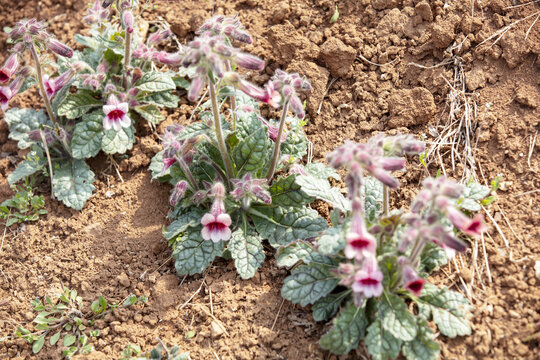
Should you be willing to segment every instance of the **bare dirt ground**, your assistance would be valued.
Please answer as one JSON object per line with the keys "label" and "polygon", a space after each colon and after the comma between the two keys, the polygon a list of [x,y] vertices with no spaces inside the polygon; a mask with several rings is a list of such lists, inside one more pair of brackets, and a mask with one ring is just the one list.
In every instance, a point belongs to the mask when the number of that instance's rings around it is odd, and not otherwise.
{"label": "bare dirt ground", "polygon": [[[307,99],[308,124],[306,130],[314,146],[314,158],[319,159],[346,139],[362,141],[376,132],[410,132],[434,142],[446,121],[456,94],[472,106],[470,129],[477,176],[486,185],[498,175],[503,180],[495,202],[486,209],[501,229],[490,223],[489,235],[439,273],[433,281],[462,291],[474,305],[472,336],[450,340],[441,336],[443,359],[540,359],[540,290],[533,266],[540,259],[539,164],[540,140],[536,140],[540,117],[540,22],[534,23],[540,10],[540,4],[509,0],[455,1],[382,0],[246,1],[154,1],[158,8],[143,13],[145,20],[168,21],[181,43],[191,39],[199,25],[213,13],[237,15],[254,37],[254,45],[245,48],[267,60],[267,68],[262,74],[251,74],[251,79],[262,85],[277,68],[299,72],[311,79],[314,89]],[[205,276],[178,279],[161,231],[168,209],[169,187],[151,182],[146,168],[152,155],[159,151],[158,135],[140,125],[138,140],[129,160],[119,160],[125,182],[121,182],[102,157],[91,162],[97,178],[97,191],[82,211],[73,211],[46,197],[48,213],[37,222],[8,229],[0,251],[0,337],[12,335],[17,324],[27,324],[33,319],[29,303],[34,297],[55,293],[62,285],[78,290],[89,303],[100,294],[117,303],[131,293],[149,296],[147,305],[115,312],[97,324],[102,333],[89,359],[116,359],[129,342],[150,350],[160,337],[164,342],[178,344],[195,359],[338,359],[320,349],[317,342],[327,328],[313,322],[309,311],[281,300],[280,288],[287,271],[277,269],[271,259],[252,280],[242,281],[228,262],[216,261]],[[0,0],[0,24],[10,26],[21,18],[51,19],[51,31],[64,42],[82,29],[86,0],[53,0],[18,2]],[[0,116],[0,202],[12,195],[5,179],[22,155],[8,138],[7,125]],[[394,206],[405,205],[418,191],[419,181],[427,174],[416,159],[410,159],[412,169],[401,177],[403,188],[391,196]],[[456,159],[454,169],[447,145],[428,167],[433,176],[442,167],[451,176],[460,180],[467,168]],[[31,348],[21,339],[0,342],[0,359],[31,359]],[[158,130],[175,121],[185,124],[193,107],[184,99]],[[35,91],[17,96],[12,106],[32,106],[38,102]],[[35,359],[60,359],[59,351],[44,349]],[[460,75],[465,91],[451,92],[456,74]],[[0,37],[0,61],[7,57],[4,33]],[[343,358],[365,358],[362,347]],[[489,36],[506,27],[511,28],[498,40]],[[330,24],[336,3],[339,8],[339,20]],[[214,322],[222,323],[227,332],[217,331]],[[45,182],[39,189],[46,195],[49,187]],[[196,333],[192,339],[185,338],[188,330]]]}

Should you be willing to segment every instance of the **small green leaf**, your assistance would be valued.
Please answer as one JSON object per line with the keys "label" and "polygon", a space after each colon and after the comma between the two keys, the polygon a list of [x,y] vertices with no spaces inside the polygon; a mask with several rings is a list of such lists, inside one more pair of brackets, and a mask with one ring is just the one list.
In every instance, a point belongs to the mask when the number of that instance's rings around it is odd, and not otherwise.
{"label": "small green leaf", "polygon": [[340,280],[335,275],[331,274],[329,266],[318,263],[311,263],[308,265],[301,265],[295,268],[289,276],[285,278],[281,293],[284,298],[294,303],[298,303],[302,306],[312,304],[321,298],[329,294],[338,284]]}
{"label": "small green leaf", "polygon": [[196,335],[195,331],[191,330],[187,332],[186,331],[185,337],[186,339],[190,339],[194,337]]}
{"label": "small green leaf", "polygon": [[421,270],[427,273],[429,273],[435,270],[448,263],[448,257],[443,249],[438,245],[429,241],[425,246],[420,256],[421,262]]}
{"label": "small green leaf", "polygon": [[318,214],[315,210],[307,208],[259,207],[253,207],[249,212],[251,217],[258,232],[264,239],[268,239],[271,245],[275,247],[288,244],[299,239],[305,239],[318,236],[328,226],[326,220],[318,216]]}
{"label": "small green leaf", "polygon": [[34,130],[39,130],[48,122],[43,110],[27,109],[20,109],[14,108],[6,111],[4,118],[9,128],[9,138],[18,141],[18,147],[21,149],[26,149],[36,142],[41,142],[40,140],[36,141],[29,138],[29,133]]}
{"label": "small green leaf", "polygon": [[371,355],[373,360],[379,360],[396,359],[400,352],[402,344],[401,340],[394,337],[383,327],[381,322],[378,318],[368,327],[365,342],[369,352]]}
{"label": "small green leaf", "polygon": [[64,347],[68,347],[72,345],[76,342],[76,337],[74,335],[68,334],[70,335],[66,335],[63,340],[63,345]]}
{"label": "small green leaf", "polygon": [[152,72],[148,72],[143,75],[141,79],[136,82],[135,87],[142,91],[147,92],[159,92],[171,90],[175,90],[176,86],[170,75],[157,71]]}
{"label": "small green leaf", "polygon": [[331,25],[332,24],[338,21],[339,17],[339,12],[337,4],[335,6],[335,10],[333,15],[332,16],[330,20]]}
{"label": "small green leaf", "polygon": [[8,176],[8,182],[11,186],[22,179],[32,175],[37,172],[43,169],[46,165],[46,158],[42,156],[42,152],[41,149],[35,149],[38,147],[34,145],[34,150],[27,154],[26,159],[18,165],[16,169]]}
{"label": "small green leaf", "polygon": [[339,209],[345,212],[351,209],[350,201],[343,196],[338,188],[331,187],[328,180],[322,179],[307,175],[301,175],[296,177],[296,184],[300,185],[303,192],[318,199],[322,200]]}
{"label": "small green leaf", "polygon": [[96,99],[90,91],[86,90],[79,90],[79,92],[75,94],[69,94],[58,107],[58,115],[65,116],[69,119],[74,119],[79,118],[83,115],[90,111],[91,109],[99,106],[103,106],[103,101],[100,99]]}
{"label": "small green leaf", "polygon": [[333,327],[321,338],[320,343],[321,348],[328,350],[335,354],[339,355],[348,353],[351,350],[358,347],[359,341],[363,338],[367,324],[367,320],[365,314],[365,309],[362,307],[358,307],[352,302],[350,302],[333,321]]}
{"label": "small green leaf", "polygon": [[415,317],[408,311],[407,306],[402,298],[396,295],[384,293],[382,297],[382,302],[380,305],[380,312],[382,320],[382,324],[383,328],[396,338],[405,341],[410,341],[414,339],[417,333]]}
{"label": "small green leaf", "polygon": [[112,129],[105,131],[101,143],[102,149],[105,153],[110,154],[116,154],[114,153],[122,154],[131,149],[135,141],[133,124],[132,126],[126,128],[122,127],[118,132]]}
{"label": "small green leaf", "polygon": [[282,177],[273,182],[269,190],[272,197],[272,206],[298,207],[301,207],[314,201],[314,197],[310,196],[302,189],[300,184],[295,181],[298,175],[294,174],[286,177]]}
{"label": "small green leaf", "polygon": [[263,169],[268,159],[270,143],[267,130],[256,117],[252,117],[250,126],[249,127],[249,133],[245,138],[241,139],[237,146],[232,150],[232,156],[236,169],[237,177],[241,177],[250,171],[255,177],[259,177],[260,170]]}
{"label": "small green leaf", "polygon": [[164,91],[162,92],[158,92],[152,93],[140,98],[139,102],[143,103],[156,105],[162,107],[176,108],[178,105],[179,97],[175,95],[170,91]]}
{"label": "small green leaf", "polygon": [[313,319],[316,321],[326,321],[333,317],[337,312],[341,303],[351,294],[351,290],[347,290],[336,294],[330,294],[320,299],[312,305],[312,309]]}
{"label": "small green leaf", "polygon": [[382,212],[383,195],[384,187],[382,183],[376,179],[372,177],[366,177],[364,180],[364,184],[362,187],[362,191],[364,200],[366,217],[372,223]]}
{"label": "small green leaf", "polygon": [[438,327],[441,333],[451,338],[458,336],[471,335],[471,330],[468,319],[470,306],[466,298],[454,291],[448,290],[447,288],[439,289],[432,285],[426,283],[425,290],[426,294],[422,296],[418,300],[419,310],[429,321],[429,315],[431,314],[433,321]]}
{"label": "small green leaf", "polygon": [[405,343],[402,351],[404,356],[409,360],[434,360],[438,359],[440,352],[440,344],[434,341],[433,332],[428,326],[426,321],[420,317],[417,317],[418,321],[418,333],[416,338],[412,341]]}
{"label": "small green leaf", "polygon": [[227,248],[230,252],[233,259],[238,273],[242,279],[248,279],[254,276],[258,268],[259,268],[263,265],[265,257],[262,244],[262,239],[254,233],[252,234],[245,234],[242,229],[239,229],[233,232]]}
{"label": "small green leaf", "polygon": [[49,342],[51,346],[54,346],[58,341],[60,337],[61,333],[61,331],[59,331],[56,333],[51,337]]}
{"label": "small green leaf", "polygon": [[83,115],[82,121],[76,124],[71,141],[72,153],[73,157],[77,159],[84,159],[96,156],[101,149],[103,134],[103,126],[102,124],[104,115],[101,111]]}
{"label": "small green leaf", "polygon": [[80,211],[88,199],[91,195],[94,189],[93,183],[94,179],[94,174],[83,160],[74,160],[61,164],[59,169],[55,170],[53,177],[53,189],[56,197],[66,205]]}
{"label": "small green leaf", "polygon": [[45,341],[45,335],[42,335],[33,343],[32,348],[32,352],[35,354],[39,353],[42,348],[43,348]]}
{"label": "small green leaf", "polygon": [[163,235],[166,240],[170,240],[188,229],[188,227],[197,227],[200,223],[201,218],[204,215],[200,209],[194,207],[189,209],[185,211],[181,214],[163,231]]}
{"label": "small green leaf", "polygon": [[165,119],[164,118],[164,117],[161,113],[157,105],[151,104],[145,104],[147,105],[142,105],[135,107],[135,111],[148,121],[154,124],[158,124]]}
{"label": "small green leaf", "polygon": [[215,243],[212,241],[205,241],[200,234],[202,228],[198,227],[196,228],[190,228],[186,235],[178,242],[176,248],[173,253],[173,257],[175,260],[175,266],[179,275],[192,275],[200,273],[210,265],[216,256],[220,256],[223,251],[224,245],[222,241]]}
{"label": "small green leaf", "polygon": [[345,233],[342,227],[332,227],[326,230],[317,240],[317,249],[319,253],[323,255],[330,256],[336,255],[339,251],[343,250],[345,246]]}

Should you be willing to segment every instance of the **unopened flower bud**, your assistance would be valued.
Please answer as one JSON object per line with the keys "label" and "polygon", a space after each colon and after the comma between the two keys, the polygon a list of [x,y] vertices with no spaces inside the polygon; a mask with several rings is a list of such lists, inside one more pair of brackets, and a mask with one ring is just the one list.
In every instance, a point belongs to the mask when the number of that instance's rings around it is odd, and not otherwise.
{"label": "unopened flower bud", "polygon": [[64,57],[71,58],[73,55],[73,50],[64,44],[60,42],[55,39],[50,39],[48,44],[50,50],[59,55]]}
{"label": "unopened flower bud", "polygon": [[180,180],[176,185],[172,193],[170,198],[170,202],[171,206],[176,206],[181,198],[183,198],[187,189],[188,183],[184,180]]}
{"label": "unopened flower bud", "polygon": [[188,92],[188,98],[190,101],[194,101],[198,98],[204,84],[204,79],[200,76],[196,76],[198,77],[193,78],[190,85]]}
{"label": "unopened flower bud", "polygon": [[165,30],[157,31],[149,36],[147,41],[148,45],[155,45],[165,40],[171,36],[172,34],[171,30],[167,29]]}
{"label": "unopened flower bud", "polygon": [[158,51],[160,52],[155,52],[152,56],[153,59],[163,64],[175,66],[179,66],[182,63],[183,57],[181,54],[177,53],[170,53],[163,51]]}
{"label": "unopened flower bud", "polygon": [[290,104],[291,108],[295,114],[296,114],[299,119],[303,119],[305,116],[305,112],[301,101],[298,96],[295,95],[290,98]]}
{"label": "unopened flower bud", "polygon": [[234,56],[234,60],[238,66],[247,69],[260,71],[264,69],[265,64],[263,60],[253,55],[248,54],[244,53],[238,53]]}
{"label": "unopened flower bud", "polygon": [[124,27],[128,33],[132,33],[133,31],[134,18],[133,13],[129,10],[125,10],[122,14],[122,22],[124,26]]}

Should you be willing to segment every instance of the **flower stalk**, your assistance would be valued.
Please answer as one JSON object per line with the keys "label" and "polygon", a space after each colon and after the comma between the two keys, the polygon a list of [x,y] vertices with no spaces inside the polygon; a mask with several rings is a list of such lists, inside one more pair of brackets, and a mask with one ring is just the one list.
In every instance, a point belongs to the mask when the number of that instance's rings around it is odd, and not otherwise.
{"label": "flower stalk", "polygon": [[46,109],[48,115],[55,127],[55,129],[59,134],[59,127],[55,117],[45,88],[40,60],[36,50],[35,45],[32,44],[30,48],[35,64],[36,70],[37,80],[40,90]]}
{"label": "flower stalk", "polygon": [[124,62],[123,81],[123,85],[126,90],[128,87],[128,80],[127,76],[129,68],[131,61],[131,49],[132,37],[132,33],[127,30],[125,32],[125,49]]}
{"label": "flower stalk", "polygon": [[[209,92],[211,100],[213,113],[215,130],[218,144],[218,147],[224,162],[227,177],[229,181],[233,176],[233,170],[230,157],[227,150],[223,135],[221,121],[218,110],[218,106],[215,85],[210,80],[208,83]],[[230,184],[226,183],[227,187]]]}
{"label": "flower stalk", "polygon": [[286,98],[283,105],[283,111],[281,115],[279,127],[272,156],[271,163],[266,177],[268,182],[270,182],[274,175],[275,171],[280,155],[280,148],[282,140],[282,136],[287,115],[289,107],[289,98]]}

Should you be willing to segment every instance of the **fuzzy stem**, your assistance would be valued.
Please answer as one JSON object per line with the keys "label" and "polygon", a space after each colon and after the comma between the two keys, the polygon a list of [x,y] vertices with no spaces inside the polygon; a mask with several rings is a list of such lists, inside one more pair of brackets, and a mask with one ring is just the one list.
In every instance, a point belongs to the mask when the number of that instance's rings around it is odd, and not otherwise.
{"label": "fuzzy stem", "polygon": [[275,141],[275,145],[272,156],[272,160],[267,174],[267,181],[270,182],[274,175],[275,170],[280,156],[280,150],[281,140],[288,110],[289,106],[289,98],[286,98],[283,107],[283,111],[280,119],[280,123],[278,131],[276,140]]}
{"label": "fuzzy stem", "polygon": [[[236,100],[235,96],[230,96],[229,99],[230,99],[230,103],[233,121],[233,128],[232,126],[233,132],[236,128],[236,121],[237,116],[236,112],[237,108]],[[231,64],[229,60],[227,60],[225,64],[226,66],[226,71],[231,71]]]}
{"label": "fuzzy stem", "polygon": [[413,246],[413,248],[409,257],[409,262],[412,266],[416,266],[416,262],[418,257],[421,253],[425,245],[425,241],[419,236],[420,237],[417,237],[416,241]]}
{"label": "fuzzy stem", "polygon": [[48,115],[55,127],[55,129],[59,134],[59,127],[53,112],[49,99],[48,99],[43,80],[43,75],[40,61],[34,44],[33,43],[30,49],[35,63],[37,78],[37,80],[40,90],[46,109]]}
{"label": "fuzzy stem", "polygon": [[384,185],[383,186],[383,213],[385,217],[388,216],[389,212],[389,190],[388,186]]}
{"label": "fuzzy stem", "polygon": [[214,123],[215,129],[218,145],[222,158],[223,159],[228,180],[226,186],[229,186],[228,182],[233,176],[233,170],[231,162],[223,136],[221,121],[218,110],[217,98],[216,93],[215,85],[210,81],[208,81],[208,86],[211,100],[212,104],[212,108],[214,119]]}
{"label": "fuzzy stem", "polygon": [[188,178],[191,183],[192,188],[196,191],[198,188],[197,184],[188,166],[185,162],[181,157],[176,157],[176,159],[178,162],[183,171]]}
{"label": "fuzzy stem", "polygon": [[123,78],[123,82],[124,88],[127,92],[128,86],[128,81],[127,76],[129,68],[131,61],[131,46],[132,34],[126,30],[125,33],[125,52],[124,61]]}
{"label": "fuzzy stem", "polygon": [[44,135],[43,131],[40,130],[40,134],[44,147],[48,162],[50,176],[51,186],[51,199],[54,199],[53,177],[53,170],[52,163],[50,155],[45,136]]}

